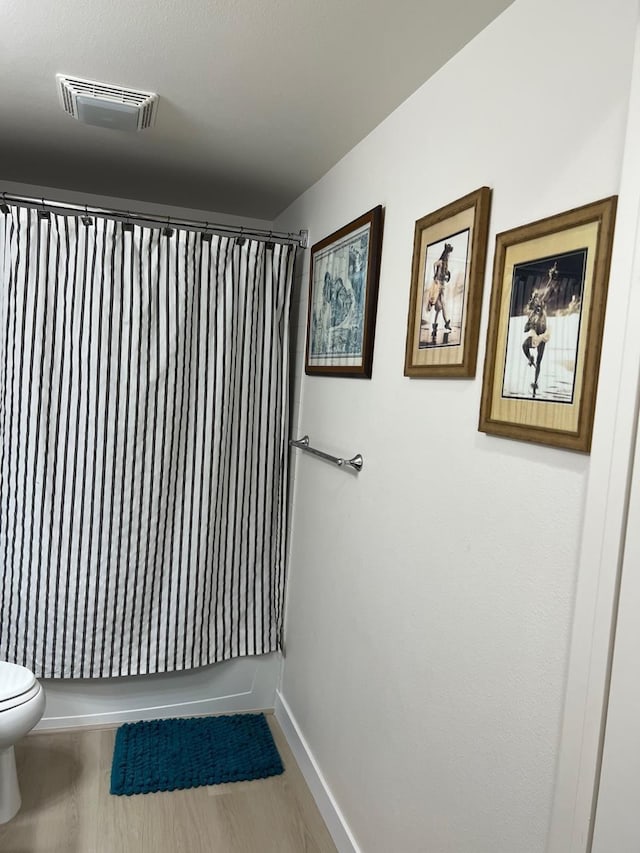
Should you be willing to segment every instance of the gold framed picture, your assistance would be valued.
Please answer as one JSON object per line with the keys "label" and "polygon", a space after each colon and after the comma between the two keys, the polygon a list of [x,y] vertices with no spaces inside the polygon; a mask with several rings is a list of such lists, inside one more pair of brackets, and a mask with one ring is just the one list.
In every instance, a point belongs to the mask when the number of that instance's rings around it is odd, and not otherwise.
{"label": "gold framed picture", "polygon": [[611,197],[497,235],[479,427],[481,432],[585,452],[590,452],[617,198]]}
{"label": "gold framed picture", "polygon": [[404,375],[412,377],[473,377],[475,373],[488,233],[491,189],[483,187],[418,220],[415,225],[411,285],[407,330]]}

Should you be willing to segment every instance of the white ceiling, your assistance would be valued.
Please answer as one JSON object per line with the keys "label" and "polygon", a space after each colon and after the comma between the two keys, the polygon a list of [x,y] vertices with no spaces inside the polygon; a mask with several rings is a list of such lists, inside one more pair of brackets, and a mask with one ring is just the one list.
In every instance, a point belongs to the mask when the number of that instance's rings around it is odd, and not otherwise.
{"label": "white ceiling", "polygon": [[[271,220],[325,172],[507,6],[510,0],[197,0],[2,0],[0,7],[0,179],[262,218]],[[58,104],[55,82],[57,72],[158,92],[161,98],[155,128],[132,134],[83,125],[65,114]]]}

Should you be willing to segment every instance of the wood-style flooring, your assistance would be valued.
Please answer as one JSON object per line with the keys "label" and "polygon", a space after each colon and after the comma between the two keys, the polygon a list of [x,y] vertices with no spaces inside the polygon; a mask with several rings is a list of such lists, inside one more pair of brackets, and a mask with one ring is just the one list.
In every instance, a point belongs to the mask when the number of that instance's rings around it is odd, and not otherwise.
{"label": "wood-style flooring", "polygon": [[268,779],[128,797],[109,795],[110,770],[115,731],[110,729],[75,731],[70,733],[32,734],[15,747],[23,802],[21,812],[10,822],[0,826],[0,853],[335,853],[335,847],[277,722],[270,713],[268,720],[285,767],[285,774]]}

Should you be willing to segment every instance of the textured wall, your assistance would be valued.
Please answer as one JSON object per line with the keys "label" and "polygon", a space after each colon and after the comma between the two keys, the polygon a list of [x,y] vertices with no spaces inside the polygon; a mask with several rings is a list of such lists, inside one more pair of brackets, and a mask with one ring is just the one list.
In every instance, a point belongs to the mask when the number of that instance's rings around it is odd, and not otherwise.
{"label": "textured wall", "polygon": [[[488,437],[476,432],[495,233],[618,192],[636,13],[635,0],[617,0],[612,7],[590,1],[519,0],[284,213],[276,227],[310,227],[313,242],[380,202],[386,211],[373,379],[366,381],[302,376],[308,257],[298,271],[298,354],[295,393],[300,433],[307,431],[318,446],[341,455],[363,452],[365,469],[357,479],[304,455],[297,456],[283,693],[363,852],[544,853],[550,820],[589,457]],[[414,220],[485,183],[494,189],[477,380],[410,380],[402,376]]]}

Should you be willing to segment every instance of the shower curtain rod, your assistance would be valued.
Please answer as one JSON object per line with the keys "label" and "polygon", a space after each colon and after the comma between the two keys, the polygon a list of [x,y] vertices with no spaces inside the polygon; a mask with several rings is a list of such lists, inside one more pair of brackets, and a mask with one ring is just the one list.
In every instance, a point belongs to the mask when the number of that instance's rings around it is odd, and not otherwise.
{"label": "shower curtain rod", "polygon": [[131,211],[95,207],[88,205],[61,202],[16,195],[6,192],[0,192],[0,210],[3,204],[12,204],[62,215],[70,213],[78,215],[106,218],[143,225],[170,227],[203,232],[218,235],[251,238],[277,243],[295,245],[306,249],[308,245],[308,230],[301,229],[298,233],[290,232],[269,231],[250,227],[227,225],[208,221],[184,220],[169,216],[163,217]]}

